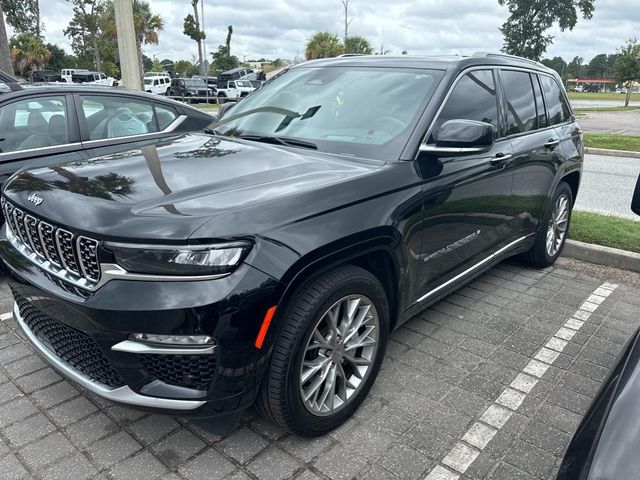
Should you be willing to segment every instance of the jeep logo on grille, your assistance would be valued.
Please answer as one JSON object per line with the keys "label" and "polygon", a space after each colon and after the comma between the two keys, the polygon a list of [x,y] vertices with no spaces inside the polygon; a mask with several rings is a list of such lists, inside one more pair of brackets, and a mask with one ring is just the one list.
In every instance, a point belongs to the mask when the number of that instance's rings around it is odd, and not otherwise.
{"label": "jeep logo on grille", "polygon": [[38,195],[38,194],[34,192],[28,197],[28,201],[32,202],[35,206],[39,206],[42,202],[43,204],[44,199],[39,196]]}

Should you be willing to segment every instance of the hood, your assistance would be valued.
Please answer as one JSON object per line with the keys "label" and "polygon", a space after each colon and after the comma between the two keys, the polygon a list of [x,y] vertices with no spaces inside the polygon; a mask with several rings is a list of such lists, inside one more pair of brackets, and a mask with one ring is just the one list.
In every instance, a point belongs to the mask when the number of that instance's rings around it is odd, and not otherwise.
{"label": "hood", "polygon": [[[217,216],[230,218],[216,236],[223,237],[237,233],[252,234],[248,226],[244,230],[233,222],[234,212],[253,208],[252,216],[260,217],[260,204],[277,201],[291,204],[291,198],[360,177],[380,168],[384,163],[376,161],[363,161],[316,152],[211,136],[206,134],[192,133],[157,142],[138,149],[76,162],[21,170],[7,182],[3,193],[7,198],[37,216],[84,233],[109,238],[185,240],[198,228]],[[28,199],[35,193],[43,200],[37,206]]]}

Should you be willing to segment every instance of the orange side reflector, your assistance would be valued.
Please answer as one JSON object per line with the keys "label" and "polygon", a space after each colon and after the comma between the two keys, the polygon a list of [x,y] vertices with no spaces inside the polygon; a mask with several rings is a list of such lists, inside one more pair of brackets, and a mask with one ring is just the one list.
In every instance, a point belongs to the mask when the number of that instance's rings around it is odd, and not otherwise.
{"label": "orange side reflector", "polygon": [[257,336],[254,344],[257,349],[261,349],[269,327],[272,319],[276,311],[277,306],[273,306],[268,309],[263,320],[262,324]]}

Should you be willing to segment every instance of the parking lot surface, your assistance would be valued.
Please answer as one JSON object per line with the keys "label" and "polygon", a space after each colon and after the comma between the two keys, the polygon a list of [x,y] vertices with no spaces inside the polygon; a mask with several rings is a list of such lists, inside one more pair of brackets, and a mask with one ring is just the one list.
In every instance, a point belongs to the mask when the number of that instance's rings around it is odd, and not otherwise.
{"label": "parking lot surface", "polygon": [[[640,290],[622,278],[598,278],[562,267],[534,271],[512,260],[497,267],[392,333],[383,369],[366,402],[344,426],[326,436],[310,440],[288,435],[251,411],[228,437],[213,436],[181,420],[138,413],[112,404],[82,391],[53,372],[24,342],[8,313],[0,321],[0,479],[209,479],[362,478],[451,480],[456,479],[553,479],[568,442],[623,345],[640,323]],[[0,312],[9,312],[12,304],[5,280],[0,280]]]}

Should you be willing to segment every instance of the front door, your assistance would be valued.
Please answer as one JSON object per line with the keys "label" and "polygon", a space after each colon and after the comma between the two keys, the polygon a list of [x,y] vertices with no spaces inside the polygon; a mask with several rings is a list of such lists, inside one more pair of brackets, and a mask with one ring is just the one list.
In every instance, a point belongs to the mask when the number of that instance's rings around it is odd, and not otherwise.
{"label": "front door", "polygon": [[[423,180],[423,218],[422,227],[420,295],[416,303],[422,303],[437,295],[443,284],[457,277],[466,270],[480,263],[512,240],[512,233],[509,227],[513,216],[510,202],[513,174],[511,166],[512,150],[510,140],[498,139],[492,148],[487,152],[454,156],[437,156],[430,152],[422,152],[417,161]],[[427,136],[427,144],[434,142],[438,127],[450,119],[465,119],[492,123],[499,131],[498,98],[494,71],[490,69],[481,69],[468,72],[458,80]]]}

